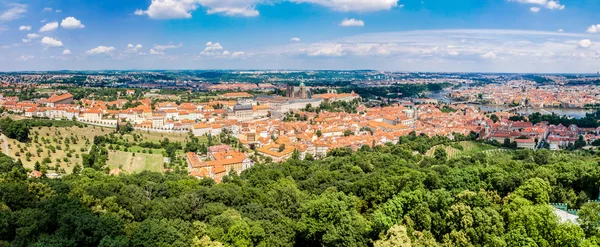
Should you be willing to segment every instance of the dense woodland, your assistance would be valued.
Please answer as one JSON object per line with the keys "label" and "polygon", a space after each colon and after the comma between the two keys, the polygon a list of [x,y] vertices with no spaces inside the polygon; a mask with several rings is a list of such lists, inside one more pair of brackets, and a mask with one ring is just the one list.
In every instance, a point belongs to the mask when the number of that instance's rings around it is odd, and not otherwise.
{"label": "dense woodland", "polygon": [[[312,161],[290,160],[281,164],[261,164],[243,172],[241,176],[233,174],[224,178],[220,185],[209,179],[199,180],[182,173],[144,173],[132,175],[112,176],[88,166],[79,174],[66,176],[61,179],[28,179],[25,170],[19,162],[0,154],[0,246],[281,246],[593,246],[600,246],[600,205],[587,201],[597,198],[600,185],[600,154],[594,151],[552,152],[543,149],[535,152],[529,150],[484,152],[448,160],[448,155],[439,148],[431,158],[421,155],[435,145],[452,144],[447,138],[410,135],[401,138],[399,144],[362,148],[356,152],[345,149],[332,150],[324,160]],[[580,208],[580,226],[570,223],[561,223],[552,211],[551,202],[566,203],[572,208]]]}

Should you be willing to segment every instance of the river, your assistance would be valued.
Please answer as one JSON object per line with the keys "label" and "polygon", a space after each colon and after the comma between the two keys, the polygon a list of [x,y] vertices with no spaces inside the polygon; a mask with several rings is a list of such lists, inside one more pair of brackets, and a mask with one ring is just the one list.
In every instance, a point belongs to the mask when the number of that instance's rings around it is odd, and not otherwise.
{"label": "river", "polygon": [[[554,114],[562,116],[566,116],[576,118],[584,118],[586,114],[594,111],[589,109],[569,108],[526,108],[521,110],[517,111],[518,114],[525,115],[529,115],[535,112],[538,112],[542,114]],[[480,111],[487,112],[496,112],[503,111],[511,107],[507,105],[492,105],[470,104],[466,104],[477,107]],[[430,98],[436,99],[440,102],[447,103],[451,103],[456,102],[447,96],[448,92],[446,91],[442,91],[435,93],[430,93],[426,96]]]}

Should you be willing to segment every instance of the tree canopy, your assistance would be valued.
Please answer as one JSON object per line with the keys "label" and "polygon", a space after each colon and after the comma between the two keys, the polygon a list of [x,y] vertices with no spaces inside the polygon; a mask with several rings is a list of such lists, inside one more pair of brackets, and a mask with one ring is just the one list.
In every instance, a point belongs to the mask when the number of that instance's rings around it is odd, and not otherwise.
{"label": "tree canopy", "polygon": [[[587,201],[597,198],[600,184],[600,157],[596,151],[553,152],[524,150],[489,153],[479,152],[450,159],[444,152],[438,151],[434,158],[425,156],[426,151],[438,145],[450,142],[447,138],[418,136],[413,134],[401,138],[399,143],[360,149],[356,152],[346,149],[333,150],[322,160],[291,159],[281,164],[259,164],[238,175],[232,173],[219,184],[210,179],[197,179],[178,172],[162,174],[147,172],[132,175],[110,176],[97,168],[104,150],[92,150],[82,172],[57,179],[27,179],[27,172],[19,162],[0,154],[0,246],[379,246],[597,246],[600,241],[600,205]],[[551,202],[567,203],[570,208],[581,208],[579,225],[561,222],[553,212]]]}

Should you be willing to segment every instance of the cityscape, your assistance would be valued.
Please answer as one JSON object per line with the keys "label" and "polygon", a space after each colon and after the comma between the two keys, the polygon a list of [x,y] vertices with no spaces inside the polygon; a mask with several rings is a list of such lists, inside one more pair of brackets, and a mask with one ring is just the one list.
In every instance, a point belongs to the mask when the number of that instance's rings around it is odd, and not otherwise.
{"label": "cityscape", "polygon": [[594,1],[550,0],[450,1],[384,0],[289,0],[283,1],[233,0],[38,1],[13,0],[0,4],[0,247],[41,246],[143,247],[148,246],[235,247],[266,246],[432,247],[463,246],[600,246],[600,84],[597,12],[600,5]]}

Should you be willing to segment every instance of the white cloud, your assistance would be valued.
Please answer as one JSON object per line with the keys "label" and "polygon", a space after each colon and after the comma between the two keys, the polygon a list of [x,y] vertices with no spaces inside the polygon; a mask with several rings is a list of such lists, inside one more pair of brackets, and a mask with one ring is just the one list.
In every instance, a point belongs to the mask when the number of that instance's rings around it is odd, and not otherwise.
{"label": "white cloud", "polygon": [[64,28],[67,29],[76,29],[85,28],[85,25],[82,24],[81,21],[73,17],[68,17],[64,19],[63,19],[60,25]]}
{"label": "white cloud", "polygon": [[220,51],[224,50],[221,44],[217,42],[214,43],[210,41],[206,43],[206,47],[205,48],[201,53],[202,55],[209,56],[216,56],[221,55],[224,53]]}
{"label": "white cloud", "polygon": [[581,48],[588,48],[592,45],[592,41],[588,39],[584,39],[580,41],[579,40],[578,46]]}
{"label": "white cloud", "polygon": [[249,55],[244,52],[238,51],[232,53],[226,50],[224,50],[224,47],[218,42],[212,42],[210,41],[206,43],[205,48],[200,54],[203,56],[219,58],[241,58],[246,57]]}
{"label": "white cloud", "polygon": [[[578,46],[579,41],[586,38],[586,34],[517,30],[435,30],[377,33],[369,33],[313,43],[294,43],[279,47],[267,47],[262,51],[252,51],[255,57],[281,59],[288,58],[291,63],[277,62],[283,67],[289,64],[301,64],[303,60],[308,61],[303,68],[359,69],[365,67],[390,70],[458,71],[481,71],[542,72],[596,71],[593,65],[598,63],[600,56],[595,54],[597,50],[594,43],[587,49],[583,49]],[[433,65],[437,66],[434,68],[427,67]]]}
{"label": "white cloud", "polygon": [[352,56],[359,56],[363,57],[368,56],[390,56],[394,50],[398,49],[395,44],[381,44],[374,42],[348,43],[333,43],[326,42],[322,43],[314,43],[298,49],[299,54],[315,57],[329,57]]}
{"label": "white cloud", "polygon": [[69,50],[69,49],[65,49],[62,53],[64,55],[69,55],[73,53]]}
{"label": "white cloud", "polygon": [[20,26],[19,29],[21,31],[29,31],[33,28],[30,26]]}
{"label": "white cloud", "polygon": [[563,32],[565,30],[562,29],[558,29],[558,32]]}
{"label": "white cloud", "polygon": [[27,34],[27,38],[30,39],[35,39],[40,37],[39,35],[34,33],[29,33],[31,34]]}
{"label": "white cloud", "polygon": [[147,15],[153,19],[172,19],[191,18],[192,16],[191,12],[203,5],[207,10],[207,14],[222,14],[232,16],[243,16],[250,17],[259,15],[259,12],[255,8],[256,4],[266,2],[262,0],[153,0],[147,10],[141,10],[139,9],[134,12],[135,15]]}
{"label": "white cloud", "polygon": [[[259,4],[271,4],[276,1],[268,0],[152,0],[150,6],[145,10],[139,9],[135,10],[134,15],[146,15],[153,19],[179,19],[192,17],[192,12],[203,6],[208,14],[221,14],[231,16],[239,16],[252,17],[260,14],[256,7]],[[346,11],[366,12],[384,10],[388,10],[398,6],[398,0],[286,0],[295,3],[306,3],[315,4],[327,7],[337,11]]]}
{"label": "white cloud", "polygon": [[42,19],[41,21],[40,19],[40,23],[45,23],[48,21],[46,19]]}
{"label": "white cloud", "polygon": [[562,5],[557,1],[548,1],[545,7],[549,9],[555,9],[562,10],[566,7],[563,5]]}
{"label": "white cloud", "polygon": [[63,45],[63,43],[59,40],[49,37],[43,37],[41,41],[42,44],[47,47],[62,47]]}
{"label": "white cloud", "polygon": [[393,8],[398,6],[398,0],[289,0],[296,3],[310,3],[324,6],[332,9],[338,11],[348,12],[349,11],[364,12],[368,12],[385,10],[389,10]]}
{"label": "white cloud", "polygon": [[349,19],[345,18],[347,19],[342,20],[339,25],[345,27],[362,27],[365,25],[363,20],[353,19],[355,18]]}
{"label": "white cloud", "polygon": [[59,25],[58,22],[51,22],[46,24],[40,28],[39,32],[48,32],[53,31],[57,29]]}
{"label": "white cloud", "polygon": [[488,59],[493,59],[497,57],[495,56],[497,56],[495,52],[489,51],[491,52],[489,52],[482,54],[481,53],[481,58]]}
{"label": "white cloud", "polygon": [[150,49],[149,52],[151,55],[162,55],[165,53],[159,50],[151,49]]}
{"label": "white cloud", "polygon": [[11,45],[7,45],[1,46],[1,48],[5,49],[16,48],[14,47],[19,47],[23,44],[17,43],[15,43]]}
{"label": "white cloud", "polygon": [[176,49],[181,47],[182,45],[182,43],[181,43],[177,45],[169,44],[165,45],[161,45],[155,44],[154,47],[155,50],[162,51],[169,49]]}
{"label": "white cloud", "polygon": [[240,58],[246,56],[246,53],[244,52],[233,52],[235,53],[231,54],[231,57],[234,58]]}
{"label": "white cloud", "polygon": [[[529,4],[538,5],[548,9],[555,10],[561,10],[565,9],[565,5],[560,4],[559,0],[507,0],[510,2],[516,2],[524,4]],[[534,12],[538,12],[533,10],[532,10]]]}
{"label": "white cloud", "polygon": [[300,42],[301,40],[301,39],[297,37],[294,37],[289,40],[292,42]]}
{"label": "white cloud", "polygon": [[135,15],[147,15],[153,19],[169,19],[192,18],[191,11],[196,10],[198,7],[197,1],[193,0],[152,0],[151,4],[147,10],[139,10],[139,9],[134,12]]}
{"label": "white cloud", "polygon": [[24,15],[27,11],[27,7],[29,7],[25,4],[18,4],[12,3],[14,4],[8,4],[6,5],[10,8],[9,9],[1,13],[0,14],[0,21],[10,21],[18,19],[24,16]]}
{"label": "white cloud", "polygon": [[92,55],[107,54],[108,54],[116,50],[115,47],[99,46],[98,47],[91,49],[87,51],[86,50],[86,54]]}
{"label": "white cloud", "polygon": [[33,40],[34,39],[36,39],[40,37],[38,34],[33,33],[29,33],[28,35],[27,33],[27,39],[22,39],[23,43],[27,43]]}
{"label": "white cloud", "polygon": [[24,61],[30,60],[35,58],[34,56],[30,55],[23,55],[18,58],[17,59],[17,60]]}
{"label": "white cloud", "polygon": [[47,7],[42,10],[45,12],[52,12],[53,10],[53,8]]}
{"label": "white cloud", "polygon": [[587,32],[590,33],[599,33],[600,31],[600,24],[595,24],[597,25],[590,25],[592,26],[588,27]]}
{"label": "white cloud", "polygon": [[[113,58],[101,64],[89,57],[71,61],[73,69],[88,69],[131,68],[150,69],[153,65],[147,64],[145,59],[155,59],[164,62],[165,69],[185,68],[201,68],[210,65],[211,68],[252,69],[268,68],[325,69],[362,69],[367,68],[392,71],[404,70],[419,71],[460,71],[563,73],[581,73],[597,71],[597,65],[600,60],[600,48],[594,43],[600,40],[586,33],[556,32],[557,28],[553,31],[469,29],[471,30],[422,30],[399,32],[364,33],[357,35],[313,42],[304,39],[300,42],[286,42],[280,46],[268,46],[240,51],[224,43],[212,42],[211,46],[204,46],[195,53],[164,54],[142,59],[130,55],[142,53],[128,53],[128,43],[124,43],[110,54]],[[6,63],[1,65],[4,70],[50,69],[54,68],[44,63],[43,57],[40,62],[28,67],[22,65]],[[590,39],[592,44],[588,49],[579,48],[578,43],[584,39]],[[155,53],[163,52],[155,49],[153,45],[145,44],[141,51],[148,54],[151,47]],[[213,56],[199,54],[208,47],[216,51]],[[64,42],[63,48],[56,49],[57,55],[68,47],[70,43]],[[24,53],[17,53],[8,58],[13,60]],[[495,55],[495,59],[486,59],[481,56],[488,53],[485,57],[493,57],[491,51]],[[86,50],[73,52],[72,58]],[[168,44],[163,46],[177,46],[178,43]],[[3,50],[6,56],[10,55],[7,50]],[[241,59],[234,62],[229,59]],[[138,44],[131,42],[134,47]]]}
{"label": "white cloud", "polygon": [[540,8],[538,7],[531,7],[530,10],[531,12],[538,13],[540,10]]}
{"label": "white cloud", "polygon": [[332,45],[328,45],[319,47],[316,49],[307,53],[310,56],[341,56],[345,55],[343,47],[341,44],[336,44]]}
{"label": "white cloud", "polygon": [[135,45],[133,44],[128,44],[127,46],[128,50],[132,52],[136,52],[143,48],[144,47],[140,44]]}
{"label": "white cloud", "polygon": [[54,11],[57,13],[61,13],[63,11],[59,9],[58,9]]}

